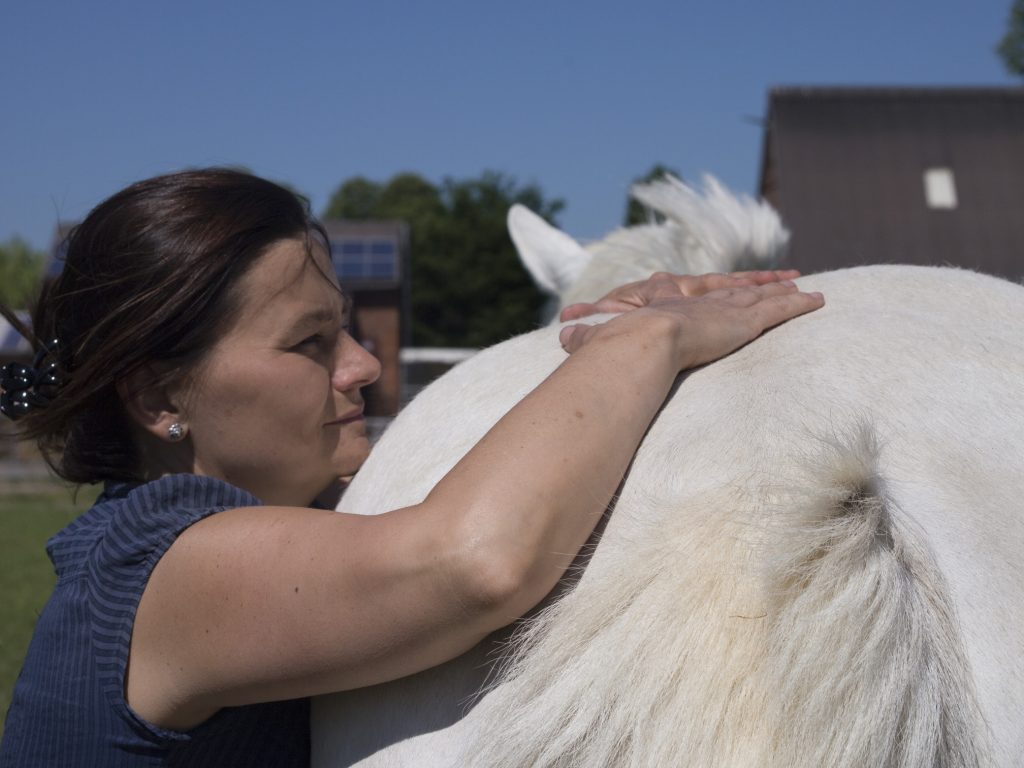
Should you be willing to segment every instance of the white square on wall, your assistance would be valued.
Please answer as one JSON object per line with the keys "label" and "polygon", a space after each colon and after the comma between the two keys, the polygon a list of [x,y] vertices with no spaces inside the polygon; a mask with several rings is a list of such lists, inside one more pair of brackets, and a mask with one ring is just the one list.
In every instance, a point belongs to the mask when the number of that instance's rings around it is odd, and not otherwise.
{"label": "white square on wall", "polygon": [[924,173],[924,187],[926,203],[930,209],[955,209],[957,205],[957,196],[953,171],[948,168],[929,168]]}

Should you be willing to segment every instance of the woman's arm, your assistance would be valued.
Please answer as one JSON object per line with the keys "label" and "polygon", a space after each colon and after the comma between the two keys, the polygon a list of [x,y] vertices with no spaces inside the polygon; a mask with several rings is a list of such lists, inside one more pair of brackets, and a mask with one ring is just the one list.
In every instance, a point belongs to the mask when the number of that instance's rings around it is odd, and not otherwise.
{"label": "woman's arm", "polygon": [[138,610],[127,693],[131,704],[145,717],[172,728],[197,724],[221,707],[363,686],[408,674],[454,657],[539,602],[555,584],[604,511],[646,429],[680,371],[729,353],[771,326],[821,305],[821,297],[798,293],[792,285],[775,283],[713,291],[699,298],[654,301],[605,324],[564,328],[561,340],[571,355],[548,379],[504,416],[418,506],[370,517],[273,507],[234,510],[207,518],[184,533],[157,566]]}
{"label": "woman's arm", "polygon": [[690,300],[660,299],[603,325],[564,328],[562,340],[572,354],[547,380],[501,420],[425,499],[423,508],[458,511],[457,520],[471,529],[466,539],[481,548],[490,567],[482,572],[494,581],[483,585],[511,619],[531,608],[553,587],[589,535],[620,482],[647,427],[662,404],[678,372],[726,354],[792,314],[817,308],[819,299],[798,293],[793,286],[775,283],[760,289],[744,285]]}

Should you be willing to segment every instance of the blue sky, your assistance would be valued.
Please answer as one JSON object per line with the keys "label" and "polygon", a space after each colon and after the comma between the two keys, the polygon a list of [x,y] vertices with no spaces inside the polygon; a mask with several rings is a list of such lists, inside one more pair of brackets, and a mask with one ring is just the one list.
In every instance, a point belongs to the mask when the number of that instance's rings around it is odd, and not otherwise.
{"label": "blue sky", "polygon": [[993,50],[1004,30],[1011,0],[814,0],[620,1],[429,2],[218,2],[214,0],[57,2],[0,0],[0,242],[16,234],[44,248],[58,219],[79,218],[100,200],[136,179],[188,166],[239,163],[271,178],[289,182],[310,197],[317,213],[340,182],[358,173],[381,181],[400,171],[417,171],[433,181],[497,170],[540,185],[548,196],[565,199],[562,227],[580,238],[597,237],[620,223],[629,181],[660,161],[692,178],[709,171],[740,192],[755,192],[762,137],[756,122],[765,112],[769,88],[784,85],[1021,85],[1005,73]]}

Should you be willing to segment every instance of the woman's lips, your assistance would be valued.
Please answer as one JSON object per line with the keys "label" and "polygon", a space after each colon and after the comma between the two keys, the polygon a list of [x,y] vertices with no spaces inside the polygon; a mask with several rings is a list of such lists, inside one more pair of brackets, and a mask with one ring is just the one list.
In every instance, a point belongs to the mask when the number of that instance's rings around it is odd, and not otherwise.
{"label": "woman's lips", "polygon": [[337,425],[341,425],[363,420],[363,412],[362,409],[343,417],[328,422],[325,426]]}

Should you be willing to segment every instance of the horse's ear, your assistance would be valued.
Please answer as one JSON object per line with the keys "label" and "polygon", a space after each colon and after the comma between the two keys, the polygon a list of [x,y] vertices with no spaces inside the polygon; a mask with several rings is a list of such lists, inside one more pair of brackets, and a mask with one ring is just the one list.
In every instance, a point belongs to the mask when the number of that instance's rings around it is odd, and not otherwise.
{"label": "horse's ear", "polygon": [[557,295],[564,293],[576,280],[591,258],[591,254],[571,237],[553,226],[521,204],[514,204],[508,212],[508,228],[521,260],[537,284],[544,290]]}

